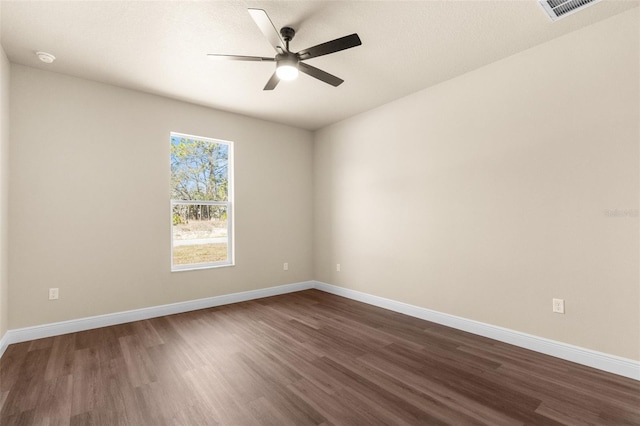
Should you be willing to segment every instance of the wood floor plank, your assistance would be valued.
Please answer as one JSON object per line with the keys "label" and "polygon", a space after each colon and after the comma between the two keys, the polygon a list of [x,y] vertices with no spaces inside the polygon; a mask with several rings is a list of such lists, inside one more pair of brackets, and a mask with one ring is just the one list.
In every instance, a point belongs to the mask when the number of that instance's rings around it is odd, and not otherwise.
{"label": "wood floor plank", "polygon": [[155,366],[141,340],[137,335],[121,337],[119,340],[124,359],[127,367],[128,376],[132,386],[136,387],[156,381]]}
{"label": "wood floor plank", "polygon": [[410,365],[398,363],[396,360],[390,360],[383,356],[373,355],[367,355],[360,358],[361,361],[378,370],[382,373],[401,378],[401,380],[418,391],[424,394],[455,411],[458,411],[466,415],[479,420],[485,424],[496,425],[509,425],[524,424],[524,421],[519,421],[508,414],[484,405],[479,401],[474,398],[469,398],[465,395],[460,394],[447,386],[436,382],[432,382],[429,378],[423,377],[419,370],[414,370]]}
{"label": "wood floor plank", "polygon": [[322,416],[326,417],[330,421],[335,424],[350,424],[383,425],[384,423],[379,419],[367,412],[363,412],[361,408],[356,405],[349,403],[335,393],[327,393],[306,379],[303,379],[293,384],[289,387],[300,399],[304,401],[317,412]]}
{"label": "wood floor plank", "polygon": [[[344,357],[340,357],[340,359],[332,359],[338,363],[347,367],[351,370],[355,372],[375,385],[396,396],[401,400],[418,408],[426,414],[425,416],[418,416],[426,419],[420,424],[426,424],[444,422],[457,425],[470,425],[474,426],[485,424],[480,419],[473,415],[469,415],[458,408],[448,406],[449,401],[445,399],[443,400],[437,397],[433,397],[417,389],[406,382],[384,371],[379,370],[358,359],[355,360]],[[431,418],[437,419],[432,421]]]}
{"label": "wood floor plank", "polygon": [[327,374],[334,375],[346,385],[335,394],[340,395],[345,388],[352,394],[356,396],[360,396],[368,401],[368,405],[378,411],[380,416],[390,418],[392,424],[428,424],[433,425],[446,424],[443,420],[431,415],[428,411],[420,409],[420,405],[414,405],[413,403],[402,398],[385,388],[370,380],[358,372],[330,358],[324,357],[320,360],[322,363],[323,369]]}
{"label": "wood floor plank", "polygon": [[51,354],[48,361],[45,373],[45,380],[50,380],[54,378],[70,374],[73,363],[75,344],[75,334],[67,334],[53,340],[51,348]]}
{"label": "wood floor plank", "polygon": [[10,345],[0,360],[0,425],[9,425],[343,425],[592,425],[640,425],[640,382],[586,367],[436,324],[314,290],[290,294]]}
{"label": "wood floor plank", "polygon": [[266,397],[261,397],[252,401],[248,405],[250,412],[259,424],[269,426],[296,426],[292,419],[288,418],[278,410],[276,406],[269,401]]}

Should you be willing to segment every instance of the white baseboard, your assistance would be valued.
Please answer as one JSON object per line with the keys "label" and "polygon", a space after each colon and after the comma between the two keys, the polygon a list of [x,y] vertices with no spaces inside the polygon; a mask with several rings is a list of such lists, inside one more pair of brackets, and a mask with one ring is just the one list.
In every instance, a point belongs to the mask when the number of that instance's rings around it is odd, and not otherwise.
{"label": "white baseboard", "polygon": [[420,307],[317,281],[302,282],[176,303],[41,325],[17,329],[9,330],[0,339],[0,357],[10,344],[130,322],[262,298],[315,288],[322,291],[351,299],[489,338],[626,377],[640,381],[640,362],[512,330]]}
{"label": "white baseboard", "polygon": [[8,332],[1,337],[0,338],[0,358],[5,351],[9,344],[8,339]]}
{"label": "white baseboard", "polygon": [[0,340],[0,355],[1,357],[8,345],[21,342],[98,328],[179,313],[268,297],[314,288],[314,281],[308,281],[242,292],[176,303],[83,318],[17,329],[8,330]]}
{"label": "white baseboard", "polygon": [[314,287],[319,290],[411,316],[482,336],[580,364],[637,380],[640,380],[640,362],[536,336],[444,313],[439,312],[341,287],[316,281]]}

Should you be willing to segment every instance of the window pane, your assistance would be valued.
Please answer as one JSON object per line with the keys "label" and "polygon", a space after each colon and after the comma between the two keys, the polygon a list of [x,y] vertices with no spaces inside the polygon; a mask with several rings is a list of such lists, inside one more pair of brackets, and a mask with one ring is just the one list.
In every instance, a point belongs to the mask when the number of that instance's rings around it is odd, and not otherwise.
{"label": "window pane", "polygon": [[173,254],[173,266],[196,264],[225,262],[229,260],[228,249],[228,220],[227,216],[228,210],[227,206],[221,205],[186,204],[175,203],[172,210]]}
{"label": "window pane", "polygon": [[171,140],[171,199],[176,200],[222,201],[228,201],[228,175],[229,145],[224,143],[218,143],[208,140],[193,139],[172,135]]}

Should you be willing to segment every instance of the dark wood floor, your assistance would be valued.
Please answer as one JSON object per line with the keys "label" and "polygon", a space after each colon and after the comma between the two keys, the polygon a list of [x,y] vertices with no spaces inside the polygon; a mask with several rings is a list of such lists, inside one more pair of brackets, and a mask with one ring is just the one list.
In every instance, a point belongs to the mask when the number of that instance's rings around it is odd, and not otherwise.
{"label": "dark wood floor", "polygon": [[640,382],[603,372],[311,289],[303,292],[11,345],[0,360],[0,424],[144,425],[254,425],[339,425],[466,424],[513,425],[582,424],[640,425]]}

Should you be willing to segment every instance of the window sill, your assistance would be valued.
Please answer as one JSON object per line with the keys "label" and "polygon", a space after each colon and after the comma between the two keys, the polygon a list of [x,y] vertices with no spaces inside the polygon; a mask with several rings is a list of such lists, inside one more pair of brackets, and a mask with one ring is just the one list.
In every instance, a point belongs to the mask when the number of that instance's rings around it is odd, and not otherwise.
{"label": "window sill", "polygon": [[223,264],[206,264],[192,265],[194,266],[187,265],[180,267],[172,267],[170,272],[185,272],[198,270],[222,268],[235,266],[235,263],[225,263]]}

